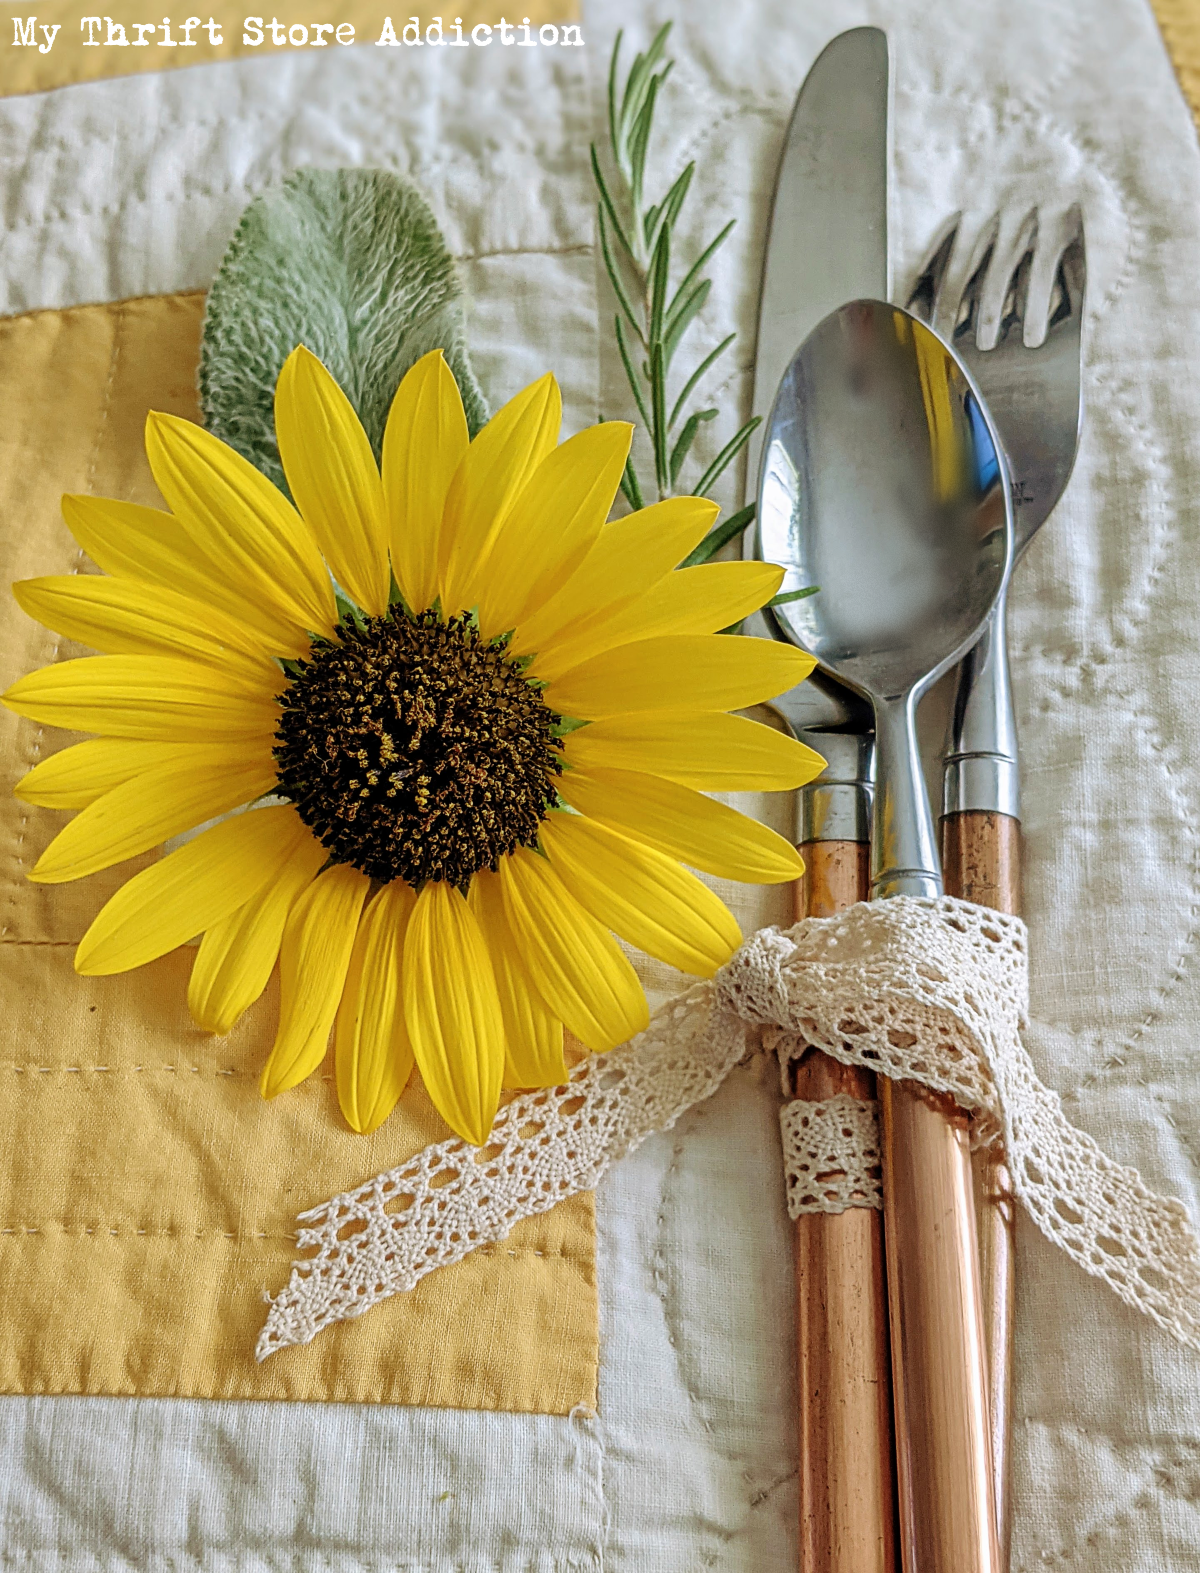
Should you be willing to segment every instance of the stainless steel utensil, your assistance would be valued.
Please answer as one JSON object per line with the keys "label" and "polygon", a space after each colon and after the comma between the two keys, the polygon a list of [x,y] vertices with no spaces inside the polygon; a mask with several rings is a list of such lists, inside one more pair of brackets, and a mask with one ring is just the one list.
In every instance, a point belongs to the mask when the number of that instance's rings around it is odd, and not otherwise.
{"label": "stainless steel utensil", "polygon": [[929,329],[902,309],[874,301],[855,301],[833,313],[810,336],[785,373],[768,423],[760,492],[759,545],[763,558],[786,565],[785,587],[818,584],[821,593],[774,609],[792,637],[841,682],[869,699],[874,708],[877,745],[872,884],[874,894],[940,894],[940,868],[915,739],[915,704],[921,693],[974,643],[1002,589],[1010,560],[1010,505],[1001,485],[1002,465],[977,396],[954,359]]}
{"label": "stainless steel utensil", "polygon": [[[891,289],[887,216],[889,153],[890,67],[887,34],[875,27],[859,27],[836,36],[814,62],[798,94],[781,151],[765,245],[754,372],[753,409],[764,414],[771,408],[787,365],[812,329],[847,298],[888,298]],[[795,729],[870,731],[870,708],[825,673],[817,672],[787,701],[774,706]],[[758,499],[763,425],[747,443],[745,501]],[[748,621],[748,631],[790,639],[788,624],[767,611]],[[753,555],[753,532],[746,531],[746,555]]]}
{"label": "stainless steel utensil", "polygon": [[[1037,208],[1031,212],[1022,227],[1014,258],[998,258],[999,214],[986,227],[972,255],[969,275],[949,328],[949,343],[978,386],[999,433],[1009,464],[1013,489],[1014,562],[1018,560],[1063,493],[1075,461],[1081,422],[1081,341],[1087,258],[1079,206],[1070,209],[1057,249],[1050,255],[1053,281],[1044,338],[1036,347],[1025,344],[1030,286],[1036,270],[1046,267]],[[1005,623],[1006,595],[1001,596],[993,618],[962,667],[945,760],[943,813],[977,811],[1020,817],[1018,756],[1012,708]],[[948,307],[942,293],[960,229],[957,216],[936,243],[911,292],[909,308],[937,328]],[[982,341],[981,301],[997,292],[997,273],[1003,285],[1003,307],[995,344]]]}
{"label": "stainless steel utensil", "polygon": [[[800,1565],[809,1573],[894,1573],[896,1548],[886,1291],[881,1217],[875,1210],[853,1209],[843,1214],[802,1216],[794,1225],[799,1423]],[[889,62],[886,36],[875,28],[859,28],[836,37],[816,61],[802,86],[784,139],[765,251],[753,407],[764,414],[770,408],[788,361],[813,327],[848,295],[885,296],[889,293],[887,217]],[[873,749],[871,708],[860,697],[820,672],[773,705],[792,730],[827,759],[827,770],[799,796],[799,840],[807,871],[796,890],[796,916],[825,916],[865,896]],[[840,1092],[873,1099],[874,1076],[843,1067],[812,1049],[792,1071],[792,1096],[817,1101]],[[748,451],[746,501],[758,498],[761,427]],[[756,631],[771,637],[789,637],[769,613],[754,620]]]}
{"label": "stainless steel utensil", "polygon": [[[890,293],[887,217],[889,146],[890,70],[886,33],[875,27],[860,27],[836,36],[813,64],[801,88],[785,136],[774,192],[765,250],[754,377],[753,410],[765,413],[771,406],[787,365],[813,328],[839,305],[850,298],[887,298]],[[764,427],[760,427],[748,444],[747,502],[756,498]]]}
{"label": "stainless steel utensil", "polygon": [[[1019,557],[1061,497],[1073,467],[1081,425],[1081,352],[1086,263],[1082,215],[1073,207],[1053,247],[1048,246],[1035,208],[1019,227],[1014,251],[1001,256],[999,214],[987,225],[969,257],[966,283],[959,297],[945,287],[961,224],[957,214],[938,237],[910,295],[910,309],[943,327],[975,379],[996,424],[1009,464],[1014,510],[1014,558]],[[1002,598],[980,646],[963,661],[946,751],[941,843],[947,893],[1010,913],[1020,913],[1019,776]],[[999,1533],[1006,1566],[1011,1525],[1009,1475],[1013,1314],[1015,1297],[1013,1231],[1015,1200],[1003,1152],[992,1146],[975,1154],[974,1171],[991,1404],[992,1450]],[[1042,342],[1033,348],[1025,343],[1032,283],[1039,271],[1051,285]],[[983,301],[1003,302],[996,343],[981,339]]]}
{"label": "stainless steel utensil", "polygon": [[[877,751],[871,863],[873,896],[940,894],[941,880],[930,809],[917,753],[914,712],[919,695],[973,643],[1002,590],[1011,563],[1011,509],[1005,468],[985,412],[957,361],[920,321],[879,301],[856,301],[836,311],[813,332],[787,369],[767,425],[758,527],[761,555],[789,567],[785,585],[820,584],[820,595],[776,609],[797,642],[874,707]],[[913,1573],[999,1573],[991,1470],[986,1373],[966,1120],[944,1101],[887,1081],[881,1088],[888,1273],[902,1562]]]}

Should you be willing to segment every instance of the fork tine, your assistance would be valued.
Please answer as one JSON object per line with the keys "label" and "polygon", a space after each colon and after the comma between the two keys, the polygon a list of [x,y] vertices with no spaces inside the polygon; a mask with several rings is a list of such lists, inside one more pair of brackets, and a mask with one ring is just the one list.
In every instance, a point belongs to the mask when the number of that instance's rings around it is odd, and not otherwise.
{"label": "fork tine", "polygon": [[1015,333],[1023,342],[1029,294],[1030,280],[1038,241],[1039,225],[1039,209],[1035,206],[1026,216],[1019,232],[1022,241],[1018,258],[1009,277],[1002,306],[997,342],[997,347]]}
{"label": "fork tine", "polygon": [[962,212],[955,212],[937,233],[915,280],[906,303],[906,309],[926,323],[932,325],[938,307],[939,299],[956,241]]}
{"label": "fork tine", "polygon": [[952,332],[952,338],[955,343],[967,342],[970,346],[975,346],[980,314],[980,304],[986,279],[994,256],[1002,216],[997,212],[981,232],[968,277],[961,296]]}
{"label": "fork tine", "polygon": [[1069,323],[1071,332],[1077,336],[1081,331],[1086,280],[1086,254],[1083,218],[1079,204],[1074,204],[1066,216],[1065,225],[1066,238],[1056,269],[1048,319],[1047,336],[1064,323]]}

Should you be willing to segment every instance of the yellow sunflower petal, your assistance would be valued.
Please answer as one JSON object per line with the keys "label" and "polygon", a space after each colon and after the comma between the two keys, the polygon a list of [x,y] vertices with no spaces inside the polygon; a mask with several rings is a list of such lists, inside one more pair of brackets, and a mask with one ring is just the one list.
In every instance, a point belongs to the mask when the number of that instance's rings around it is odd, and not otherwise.
{"label": "yellow sunflower petal", "polygon": [[125,883],[104,906],[80,942],[75,959],[75,970],[84,975],[107,975],[128,970],[162,956],[235,911],[273,881],[309,833],[289,804],[251,810],[218,823]]}
{"label": "yellow sunflower petal", "polygon": [[382,483],[389,519],[392,569],[407,605],[416,613],[428,609],[438,592],[438,548],[447,493],[455,472],[470,442],[459,386],[439,349],[420,358],[403,378],[389,412],[382,448]]}
{"label": "yellow sunflower petal", "polygon": [[114,499],[65,493],[61,503],[64,520],[82,550],[107,574],[145,584],[155,584],[181,592],[192,579],[208,580],[212,567],[180,523],[170,512]]}
{"label": "yellow sunflower petal", "polygon": [[565,772],[557,783],[560,796],[578,812],[654,846],[678,860],[721,878],[753,883],[778,883],[799,879],[805,866],[793,844],[760,822],[690,788],[658,776],[631,771],[577,766]]}
{"label": "yellow sunflower petal", "polygon": [[717,505],[704,498],[683,497],[665,500],[605,525],[580,567],[547,603],[518,624],[510,649],[515,656],[548,652],[601,624],[677,566],[710,530],[719,512]]}
{"label": "yellow sunflower petal", "polygon": [[271,736],[275,731],[280,711],[274,695],[284,684],[279,672],[256,677],[187,660],[165,657],[113,655],[85,657],[40,669],[18,680],[0,697],[0,701],[19,715],[53,726],[150,741],[216,741]]}
{"label": "yellow sunflower petal", "polygon": [[294,499],[339,585],[364,611],[382,616],[389,602],[388,529],[381,481],[368,438],[349,399],[319,359],[301,345],[287,358],[277,383],[275,405],[276,430],[281,462]]}
{"label": "yellow sunflower petal", "polygon": [[741,932],[732,914],[712,891],[670,856],[580,815],[554,812],[541,823],[539,840],[554,869],[582,906],[631,945],[687,973],[710,978],[728,959],[741,942]]}
{"label": "yellow sunflower petal", "polygon": [[590,427],[554,449],[538,468],[514,503],[497,535],[479,591],[479,625],[484,636],[490,638],[509,629],[541,607],[562,586],[588,555],[609,514],[628,455],[633,428],[625,423],[609,422]]}
{"label": "yellow sunflower petal", "polygon": [[792,790],[815,778],[825,766],[825,760],[812,749],[785,734],[759,722],[728,714],[679,710],[627,715],[604,719],[570,733],[562,742],[568,764],[620,768],[654,774],[701,790],[718,791],[761,790]]}
{"label": "yellow sunflower petal", "polygon": [[485,871],[472,877],[468,901],[480,924],[491,959],[496,980],[505,1035],[504,1087],[522,1089],[562,1085],[569,1077],[563,1053],[563,1025],[546,1006],[530,980],[511,931],[498,875]]}
{"label": "yellow sunflower petal", "polygon": [[277,960],[286,920],[295,901],[312,881],[328,857],[327,851],[310,835],[295,850],[272,883],[231,914],[208,927],[199,946],[189,982],[188,1005],[194,1020],[205,1030],[222,1035],[229,1032],[245,1010],[260,998]]}
{"label": "yellow sunflower petal", "polygon": [[536,676],[552,678],[606,650],[635,641],[667,635],[707,635],[729,627],[768,602],[781,585],[785,570],[774,565],[751,561],[697,565],[666,574],[649,591],[587,632],[555,648],[549,658],[538,658]]}
{"label": "yellow sunflower petal", "polygon": [[243,623],[189,597],[161,586],[147,586],[108,576],[74,574],[19,581],[12,586],[14,597],[24,611],[50,629],[102,652],[193,657],[228,665],[247,661],[263,667],[270,659],[259,634]]}
{"label": "yellow sunflower petal", "polygon": [[365,911],[359,929],[336,1022],[334,1038],[337,1089],[341,1110],[352,1129],[365,1135],[375,1130],[390,1114],[408,1082],[415,1061],[403,1013],[401,985],[405,933],[416,901],[410,887],[402,881],[395,881],[378,892]]}
{"label": "yellow sunflower petal", "polygon": [[15,795],[24,802],[54,809],[81,809],[143,771],[171,760],[204,759],[209,744],[171,744],[108,738],[95,738],[65,748],[37,764],[14,788]]}
{"label": "yellow sunflower petal", "polygon": [[361,911],[371,881],[349,865],[336,865],[313,880],[293,904],[284,928],[280,949],[280,1017],[275,1041],[260,1079],[261,1095],[269,1099],[299,1084],[318,1068],[324,1057],[346,979]]}
{"label": "yellow sunflower petal", "polygon": [[448,617],[474,604],[484,578],[483,567],[499,527],[538,466],[554,450],[561,421],[561,398],[555,378],[549,372],[505,404],[471,442],[456,471],[448,491],[439,550],[439,578],[442,609]]}
{"label": "yellow sunflower petal", "polygon": [[193,422],[153,411],[147,419],[146,449],[154,478],[165,500],[210,564],[210,571],[299,628],[328,634],[336,624],[337,615],[330,578],[307,524],[275,486],[239,453]]}
{"label": "yellow sunflower petal", "polygon": [[268,740],[260,744],[208,748],[200,758],[169,759],[142,771],[83,809],[49,844],[28,877],[38,883],[58,883],[84,877],[146,851],[173,836],[266,795],[276,785],[276,772]]}
{"label": "yellow sunflower petal", "polygon": [[306,629],[285,612],[277,612],[272,603],[245,591],[238,579],[227,574],[222,578],[177,519],[170,513],[110,499],[68,495],[62,498],[63,517],[79,545],[106,574],[132,583],[161,586],[223,611],[263,648],[280,655],[303,656],[310,650]]}
{"label": "yellow sunflower petal", "polygon": [[403,968],[404,1013],[417,1064],[429,1096],[450,1127],[465,1140],[479,1146],[486,1142],[498,1105],[504,1062],[503,1021],[489,954],[478,922],[461,893],[445,882],[429,882],[420,890],[407,932]]}
{"label": "yellow sunflower petal", "polygon": [[795,686],[815,668],[814,658],[790,645],[771,639],[715,635],[666,635],[620,646],[587,660],[549,683],[545,695],[547,703],[561,714],[581,719],[596,719],[627,713],[679,708],[681,701],[700,710],[730,710],[769,700]]}
{"label": "yellow sunflower petal", "polygon": [[507,913],[523,964],[549,1007],[584,1046],[597,1051],[610,1050],[645,1028],[649,1018],[646,996],[632,966],[608,930],[581,906],[546,860],[523,848],[501,860],[499,874]]}

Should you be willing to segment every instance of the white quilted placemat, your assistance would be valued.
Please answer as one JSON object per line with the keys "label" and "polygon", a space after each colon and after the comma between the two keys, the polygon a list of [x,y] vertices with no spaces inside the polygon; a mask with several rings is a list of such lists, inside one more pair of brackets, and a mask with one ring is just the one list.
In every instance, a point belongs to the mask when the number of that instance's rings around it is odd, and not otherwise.
{"label": "white quilted placemat", "polygon": [[[691,0],[677,6],[596,0],[585,9],[586,50],[356,51],[214,66],[0,102],[5,239],[0,267],[0,310],[16,311],[205,285],[247,198],[298,165],[380,164],[410,174],[430,196],[474,298],[469,331],[480,377],[497,400],[551,363],[563,382],[569,429],[626,409],[596,257],[586,144],[599,131],[610,37],[622,23],[640,45],[674,9],[676,66],[654,157],[664,174],[699,159],[692,223],[738,217],[700,332],[710,346],[733,327],[742,334],[713,448],[747,412],[754,297],[774,163],[792,97],[818,50],[837,30],[870,20],[889,29],[896,59],[894,257],[903,284],[941,220],[959,207],[972,230],[998,207],[1015,220],[1038,200],[1049,219],[1081,198],[1088,226],[1087,429],[1070,492],[1022,565],[1012,600],[1017,696],[1026,761],[1027,904],[1033,939],[1034,1054],[1041,1075],[1064,1092],[1070,1118],[1197,1213],[1200,1170],[1200,846],[1198,721],[1200,567],[1192,498],[1200,493],[1200,150],[1146,0],[1011,0],[1002,8],[946,0]],[[777,1163],[776,1091],[758,1066],[613,1171],[598,1198],[602,1348],[600,1415],[569,1420],[400,1409],[68,1399],[0,1400],[0,1559],[34,1569],[407,1570],[436,1573],[585,1569],[616,1573],[757,1573],[796,1566],[790,1256]],[[1200,1365],[1022,1226],[1019,1234],[1013,1572],[1184,1573],[1200,1556]],[[762,920],[782,919],[778,894],[761,902]]]}

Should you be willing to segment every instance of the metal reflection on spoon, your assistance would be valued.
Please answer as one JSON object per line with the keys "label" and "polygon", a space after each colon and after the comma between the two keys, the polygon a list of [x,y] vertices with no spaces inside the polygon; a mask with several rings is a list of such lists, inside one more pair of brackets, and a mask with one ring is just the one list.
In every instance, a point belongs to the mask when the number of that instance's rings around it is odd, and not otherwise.
{"label": "metal reflection on spoon", "polygon": [[774,608],[789,637],[815,655],[826,670],[871,701],[876,715],[877,768],[872,865],[873,894],[939,895],[941,882],[932,821],[915,742],[915,710],[918,697],[972,644],[1004,585],[1011,558],[1011,505],[999,444],[969,380],[954,356],[923,323],[898,307],[860,300],[837,309],[814,330],[787,368],[771,413],[762,455],[758,555],[787,567],[784,590],[817,584],[819,594]]}

